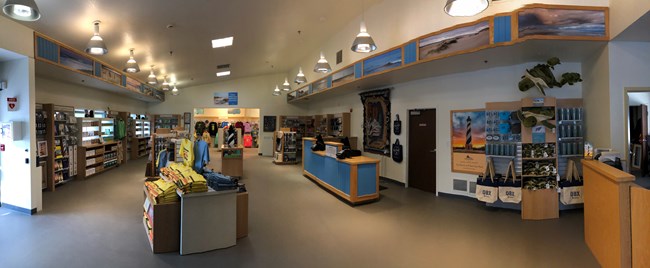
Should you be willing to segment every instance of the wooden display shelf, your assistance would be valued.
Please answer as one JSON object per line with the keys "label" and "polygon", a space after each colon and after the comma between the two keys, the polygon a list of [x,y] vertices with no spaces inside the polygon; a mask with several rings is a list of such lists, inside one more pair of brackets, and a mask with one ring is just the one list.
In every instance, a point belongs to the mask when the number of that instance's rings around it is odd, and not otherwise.
{"label": "wooden display shelf", "polygon": [[[109,142],[104,144],[94,145],[89,147],[85,146],[78,146],[78,159],[77,164],[78,176],[82,179],[102,173],[118,166],[119,165],[115,165],[110,167],[104,167],[104,163],[112,161],[117,160],[117,158],[109,159],[104,159],[104,154],[111,152],[106,149],[108,147],[117,146],[117,142]],[[87,150],[89,149],[96,153],[92,155],[86,155]],[[92,160],[95,162],[88,164],[87,160]],[[94,172],[87,174],[88,170],[93,170],[94,168]]]}
{"label": "wooden display shelf", "polygon": [[559,199],[557,189],[553,188],[552,189],[530,190],[526,189],[522,189],[522,212],[521,217],[525,220],[538,220],[559,218]]}
{"label": "wooden display shelf", "polygon": [[543,161],[556,160],[556,158],[554,157],[547,157],[545,158],[522,158],[523,161]]}
{"label": "wooden display shelf", "polygon": [[530,178],[547,177],[554,177],[558,174],[551,174],[549,175],[522,175],[522,178]]}
{"label": "wooden display shelf", "polygon": [[[149,237],[148,229],[145,221],[145,231],[153,253],[178,252],[180,248],[180,202],[176,202],[165,204],[157,204],[147,191],[146,187],[144,187],[145,206],[143,206],[145,218],[144,220],[148,219],[151,223],[152,227],[153,237]],[[149,211],[153,217],[149,216]]]}

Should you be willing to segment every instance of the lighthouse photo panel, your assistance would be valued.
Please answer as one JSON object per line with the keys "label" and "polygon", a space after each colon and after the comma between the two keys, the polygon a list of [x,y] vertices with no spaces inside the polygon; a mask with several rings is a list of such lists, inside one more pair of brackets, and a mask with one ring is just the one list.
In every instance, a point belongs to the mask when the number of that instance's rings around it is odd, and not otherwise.
{"label": "lighthouse photo panel", "polygon": [[486,160],[485,156],[486,140],[486,114],[484,109],[474,109],[470,110],[454,110],[450,111],[451,125],[452,163],[452,172],[474,174],[480,174],[485,170]]}

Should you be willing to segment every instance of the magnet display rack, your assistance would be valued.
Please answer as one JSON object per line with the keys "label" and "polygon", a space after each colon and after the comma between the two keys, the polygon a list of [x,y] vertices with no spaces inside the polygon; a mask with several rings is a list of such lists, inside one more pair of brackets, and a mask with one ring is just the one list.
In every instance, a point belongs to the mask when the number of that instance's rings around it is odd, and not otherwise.
{"label": "magnet display rack", "polygon": [[77,174],[76,163],[77,159],[75,153],[77,151],[78,137],[78,129],[74,115],[74,108],[69,106],[63,106],[51,104],[42,104],[42,112],[46,117],[44,121],[46,125],[44,140],[47,141],[47,146],[48,154],[45,167],[47,176],[47,190],[54,191],[57,186],[64,184],[74,179]]}
{"label": "magnet display rack", "polygon": [[[514,165],[516,174],[515,175],[521,182],[522,168],[522,162],[521,123],[517,116],[517,111],[521,109],[521,101],[514,102],[500,102],[486,103],[486,158],[493,163],[496,173],[506,175],[511,161]],[[490,204],[486,204],[487,206],[504,208],[520,210],[521,204],[504,203],[498,200],[494,203]]]}

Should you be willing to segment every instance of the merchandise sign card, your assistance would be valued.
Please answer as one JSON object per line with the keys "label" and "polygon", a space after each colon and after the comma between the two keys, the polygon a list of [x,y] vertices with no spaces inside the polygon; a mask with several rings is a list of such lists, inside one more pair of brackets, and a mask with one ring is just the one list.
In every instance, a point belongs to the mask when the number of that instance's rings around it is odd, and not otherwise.
{"label": "merchandise sign card", "polygon": [[336,158],[337,151],[337,147],[335,146],[327,145],[326,148],[326,156],[333,158]]}
{"label": "merchandise sign card", "polygon": [[532,130],[532,143],[545,143],[546,141],[546,128],[543,126],[534,126]]}
{"label": "merchandise sign card", "polygon": [[13,97],[15,98],[7,98],[8,106],[8,111],[16,111],[18,110],[17,103],[17,98]]}

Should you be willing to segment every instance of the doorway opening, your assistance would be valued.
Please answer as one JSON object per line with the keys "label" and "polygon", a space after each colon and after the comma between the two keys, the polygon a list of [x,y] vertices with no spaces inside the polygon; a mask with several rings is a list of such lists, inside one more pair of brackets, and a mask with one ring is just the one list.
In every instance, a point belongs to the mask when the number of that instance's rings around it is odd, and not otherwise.
{"label": "doorway opening", "polygon": [[[197,122],[204,122],[207,134],[203,137],[209,137],[209,142],[212,147],[218,147],[229,142],[233,142],[237,145],[246,148],[259,148],[260,138],[260,109],[256,108],[195,108],[193,114],[191,132],[194,133]],[[235,140],[226,141],[228,130],[232,127],[235,133]]]}
{"label": "doorway opening", "polygon": [[625,98],[626,136],[625,151],[627,154],[627,166],[629,173],[634,175],[637,178],[636,183],[646,188],[650,188],[650,131],[649,127],[650,123],[648,115],[648,108],[650,105],[650,88],[625,88]]}
{"label": "doorway opening", "polygon": [[408,186],[416,188],[427,192],[436,193],[437,189],[436,168],[436,109],[419,109],[415,110],[409,110],[408,132]]}

